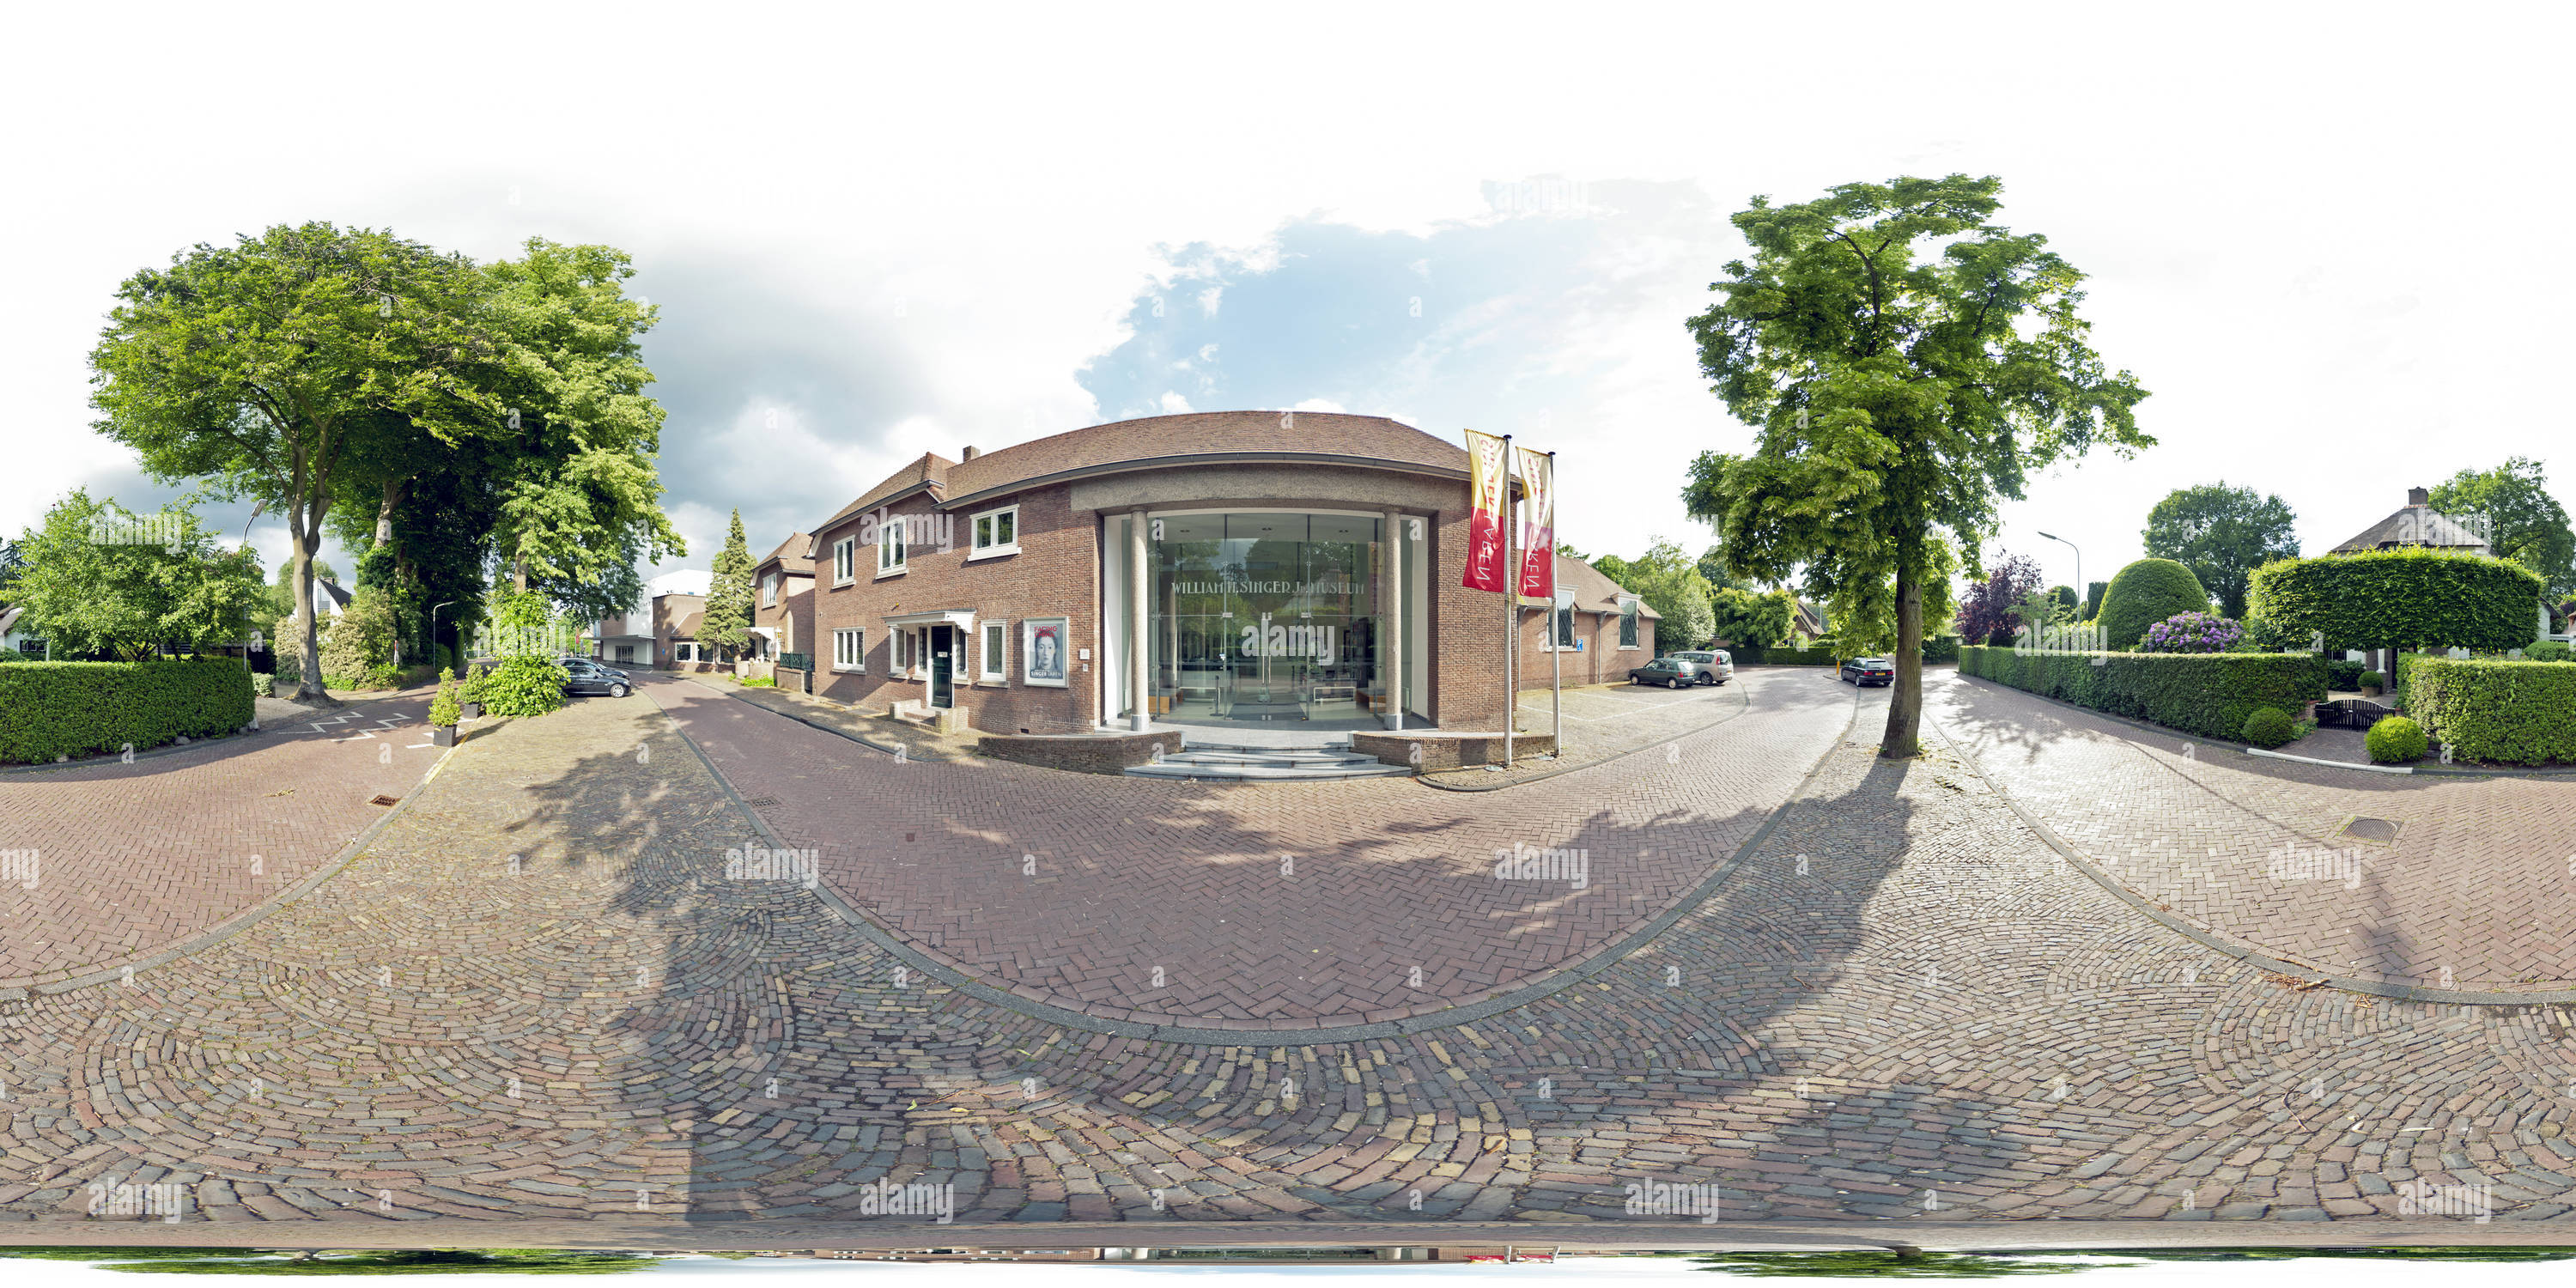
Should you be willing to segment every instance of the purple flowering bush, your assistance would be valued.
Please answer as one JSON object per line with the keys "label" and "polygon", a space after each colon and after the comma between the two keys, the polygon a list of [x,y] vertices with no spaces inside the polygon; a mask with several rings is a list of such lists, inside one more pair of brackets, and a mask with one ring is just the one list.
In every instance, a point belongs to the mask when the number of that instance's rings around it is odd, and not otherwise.
{"label": "purple flowering bush", "polygon": [[2170,653],[2224,653],[2244,639],[2243,628],[2235,621],[2212,613],[2187,611],[2152,624],[2139,643],[2139,651]]}

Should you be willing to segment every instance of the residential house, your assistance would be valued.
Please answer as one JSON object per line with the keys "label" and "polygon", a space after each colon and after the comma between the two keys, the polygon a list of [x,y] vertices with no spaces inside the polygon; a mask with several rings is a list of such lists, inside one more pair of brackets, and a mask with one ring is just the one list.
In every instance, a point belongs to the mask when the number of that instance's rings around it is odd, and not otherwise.
{"label": "residential house", "polygon": [[1628,670],[1658,656],[1663,647],[1693,647],[1696,642],[1659,641],[1660,615],[1633,594],[1583,560],[1559,553],[1553,562],[1558,604],[1550,637],[1548,612],[1533,610],[1522,615],[1518,687],[1524,691],[1550,689],[1560,676],[1567,686],[1623,681]]}
{"label": "residential house", "polygon": [[814,538],[808,533],[794,532],[753,569],[754,601],[753,647],[756,659],[775,664],[781,654],[801,654],[810,657],[816,650],[813,638]]}

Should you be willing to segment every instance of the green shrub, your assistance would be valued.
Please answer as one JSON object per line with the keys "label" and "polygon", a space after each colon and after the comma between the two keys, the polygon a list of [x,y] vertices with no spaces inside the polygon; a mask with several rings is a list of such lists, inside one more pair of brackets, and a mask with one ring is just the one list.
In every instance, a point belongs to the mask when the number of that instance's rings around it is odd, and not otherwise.
{"label": "green shrub", "polygon": [[2365,689],[2386,689],[2385,677],[2382,672],[2375,670],[2366,670],[2361,672],[2358,678],[2358,685]]}
{"label": "green shrub", "polygon": [[1958,659],[1962,640],[1956,635],[1940,635],[1925,639],[1922,648],[1922,658],[1927,663],[1955,663]]}
{"label": "green shrub", "polygon": [[2378,763],[2404,763],[2419,759],[2426,751],[2428,740],[2421,727],[2413,720],[2403,716],[2390,716],[2373,723],[2366,734],[2366,746],[2371,759]]}
{"label": "green shrub", "polygon": [[461,718],[461,703],[458,697],[458,686],[451,669],[439,672],[439,688],[429,708],[428,719],[431,725],[437,727],[454,727]]}
{"label": "green shrub", "polygon": [[321,650],[322,669],[328,674],[343,677],[350,682],[331,687],[390,687],[392,680],[392,657],[396,628],[390,598],[383,590],[362,587],[332,623]]}
{"label": "green shrub", "polygon": [[738,685],[746,687],[775,687],[775,678],[768,676],[733,676]]}
{"label": "green shrub", "polygon": [[253,679],[237,659],[210,657],[133,663],[50,662],[15,665],[0,670],[0,761],[30,763],[118,750],[128,742],[138,751],[184,736],[199,737],[233,732],[255,720]]}
{"label": "green shrub", "polygon": [[2499,651],[2531,644],[2544,583],[2518,564],[2478,554],[2409,547],[2389,550],[2276,561],[2252,574],[2250,611],[2299,636],[2321,632],[2329,644],[2368,647],[2435,645]]}
{"label": "green shrub", "polygon": [[2526,660],[2542,662],[2564,662],[2576,660],[2576,651],[2567,642],[2554,641],[2541,641],[2525,647],[2524,656]]}
{"label": "green shrub", "polygon": [[2348,691],[2357,689],[2364,671],[2364,664],[2355,662],[2331,660],[2327,662],[2330,688],[2336,691]]}
{"label": "green shrub", "polygon": [[2166,559],[2141,559],[2122,569],[2107,586],[2099,616],[2106,642],[2116,649],[2134,648],[2152,625],[2185,612],[2209,613],[2212,599],[2188,566]]}
{"label": "green shrub", "polygon": [[2576,663],[2486,660],[2461,661],[2420,655],[2400,667],[2408,682],[2406,709],[2458,756],[2477,761],[2515,764],[2576,763]]}
{"label": "green shrub", "polygon": [[2272,749],[2285,745],[2298,737],[2299,731],[2296,720],[2287,712],[2278,708],[2266,707],[2255,710],[2247,719],[2242,731],[2243,740],[2257,747]]}
{"label": "green shrub", "polygon": [[557,663],[546,657],[524,654],[505,658],[498,668],[483,678],[482,700],[486,713],[498,716],[536,716],[549,713],[564,706],[562,687],[569,679],[568,673]]}
{"label": "green shrub", "polygon": [[2326,694],[2324,660],[2312,654],[2186,654],[2029,652],[1973,646],[1961,649],[1960,672],[2111,714],[2146,720],[2207,737],[2224,739],[2240,736],[2253,712],[2265,707],[2296,711]]}
{"label": "green shrub", "polygon": [[1802,649],[1779,647],[1758,649],[1759,661],[1766,665],[1799,665],[1832,666],[1838,665],[1841,659],[1830,648]]}

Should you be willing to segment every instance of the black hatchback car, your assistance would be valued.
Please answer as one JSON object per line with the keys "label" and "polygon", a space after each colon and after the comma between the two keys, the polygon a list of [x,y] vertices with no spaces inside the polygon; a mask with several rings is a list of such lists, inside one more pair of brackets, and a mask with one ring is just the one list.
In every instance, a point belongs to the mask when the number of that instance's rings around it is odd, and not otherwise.
{"label": "black hatchback car", "polygon": [[569,674],[563,690],[567,695],[600,695],[621,698],[632,692],[631,679],[626,671],[604,665],[593,659],[567,655],[556,660]]}
{"label": "black hatchback car", "polygon": [[1631,669],[1627,674],[1631,683],[1642,685],[1662,685],[1668,687],[1684,687],[1696,684],[1701,670],[1698,664],[1678,657],[1666,656],[1657,658],[1643,666]]}
{"label": "black hatchback car", "polygon": [[1894,675],[1892,660],[1882,657],[1865,657],[1845,660],[1841,665],[1839,678],[1858,687],[1873,685],[1892,685]]}

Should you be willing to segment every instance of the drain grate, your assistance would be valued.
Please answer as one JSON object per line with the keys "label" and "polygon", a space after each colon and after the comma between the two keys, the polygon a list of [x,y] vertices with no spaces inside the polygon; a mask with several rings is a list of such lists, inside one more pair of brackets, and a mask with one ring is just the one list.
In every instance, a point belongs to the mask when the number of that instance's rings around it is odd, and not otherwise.
{"label": "drain grate", "polygon": [[762,809],[774,807],[780,804],[780,799],[772,795],[746,799],[744,803],[751,808]]}
{"label": "drain grate", "polygon": [[398,803],[400,798],[388,795],[380,794],[373,797],[369,803],[376,806],[390,806]]}
{"label": "drain grate", "polygon": [[2347,820],[2338,834],[2343,838],[2375,844],[2392,844],[2397,838],[2402,825],[2400,821],[2355,816]]}

